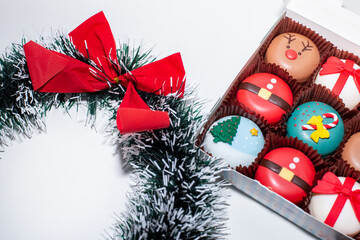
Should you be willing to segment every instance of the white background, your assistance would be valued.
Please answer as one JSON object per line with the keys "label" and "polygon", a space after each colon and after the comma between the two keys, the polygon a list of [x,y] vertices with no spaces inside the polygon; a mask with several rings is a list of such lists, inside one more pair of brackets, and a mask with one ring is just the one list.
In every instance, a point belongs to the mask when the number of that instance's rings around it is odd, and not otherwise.
{"label": "white background", "polygon": [[[13,1],[0,0],[0,53],[13,42],[19,43],[23,35],[30,39],[36,39],[40,36],[49,36],[52,29],[62,29],[68,33],[83,21],[100,10],[104,11],[116,39],[145,44],[146,49],[154,46],[153,54],[161,58],[175,52],[181,52],[187,75],[188,83],[198,83],[199,98],[208,100],[203,113],[208,112],[225,91],[267,32],[283,11],[283,0],[221,1],[174,1],[166,0],[145,1],[99,1],[93,0],[83,1],[65,0],[59,1],[45,0],[27,1],[23,0]],[[120,214],[125,208],[126,192],[130,191],[129,173],[122,170],[122,163],[113,146],[106,144],[104,134],[92,130],[73,114],[71,118],[58,110],[50,113],[47,119],[47,134],[34,135],[32,139],[26,139],[21,143],[13,142],[0,156],[0,239],[9,240],[35,239],[39,240],[58,239],[76,240],[81,239],[102,239],[106,232],[113,233],[110,229],[114,223],[116,214]],[[310,235],[294,225],[236,190],[230,189],[231,194],[229,212],[229,239],[314,239]]]}

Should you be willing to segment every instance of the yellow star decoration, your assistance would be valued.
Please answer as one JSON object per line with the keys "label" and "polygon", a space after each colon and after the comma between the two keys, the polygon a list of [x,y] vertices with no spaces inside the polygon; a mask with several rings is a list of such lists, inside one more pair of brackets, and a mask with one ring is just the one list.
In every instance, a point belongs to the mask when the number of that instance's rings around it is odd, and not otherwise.
{"label": "yellow star decoration", "polygon": [[258,130],[257,130],[254,128],[250,130],[252,136],[257,136],[258,134]]}

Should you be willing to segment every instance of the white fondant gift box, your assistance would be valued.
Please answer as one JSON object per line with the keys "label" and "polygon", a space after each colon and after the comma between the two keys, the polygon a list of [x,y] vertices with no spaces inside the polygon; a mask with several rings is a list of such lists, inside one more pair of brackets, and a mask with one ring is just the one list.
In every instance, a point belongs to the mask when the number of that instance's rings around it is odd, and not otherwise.
{"label": "white fondant gift box", "polygon": [[[334,29],[321,19],[322,15],[329,16],[329,12],[323,11],[322,5],[327,1],[291,1],[286,10],[245,65],[222,98],[215,107],[197,138],[197,145],[202,147],[205,153],[224,160],[230,168],[223,172],[223,176],[239,189],[261,203],[318,237],[324,239],[350,239],[360,233],[360,211],[356,211],[360,206],[355,200],[342,206],[336,203],[338,195],[347,196],[341,201],[345,202],[357,194],[356,187],[352,190],[347,188],[329,197],[323,192],[316,192],[316,186],[327,171],[339,175],[338,186],[346,185],[349,171],[356,180],[360,179],[360,172],[353,170],[338,155],[350,135],[348,130],[352,120],[360,122],[359,106],[360,100],[360,58],[360,47],[355,43],[338,34]],[[282,58],[281,62],[273,62],[267,54],[273,39],[280,43],[275,48]],[[298,67],[303,59],[317,63],[309,65],[306,76],[302,75],[305,71]],[[304,154],[300,163],[298,157],[288,158],[292,148]],[[313,18],[305,11],[312,5],[310,12],[314,14],[314,8],[321,8],[322,14]],[[278,148],[282,148],[277,159],[267,154]],[[346,18],[351,16],[341,8],[339,16]],[[283,82],[288,87],[278,90],[277,82]],[[296,194],[301,196],[288,196],[287,187]],[[317,174],[304,173],[313,168]],[[340,214],[334,215],[333,205]],[[360,22],[360,18],[356,17],[352,22]],[[351,31],[360,34],[360,28]],[[261,165],[261,174],[255,174]],[[330,11],[336,10],[340,6],[334,6]],[[352,221],[341,223],[344,218]],[[321,202],[330,198],[325,205]],[[321,210],[320,205],[329,207]],[[331,146],[331,150],[321,151]],[[303,161],[308,162],[304,168]],[[328,215],[333,222],[327,220]],[[311,204],[312,195],[314,199]]]}
{"label": "white fondant gift box", "polygon": [[315,84],[320,84],[325,86],[337,95],[342,99],[346,107],[352,109],[359,104],[360,100],[360,73],[359,66],[353,61],[348,58],[346,59],[340,59],[334,56],[330,56],[320,70],[315,80]]}

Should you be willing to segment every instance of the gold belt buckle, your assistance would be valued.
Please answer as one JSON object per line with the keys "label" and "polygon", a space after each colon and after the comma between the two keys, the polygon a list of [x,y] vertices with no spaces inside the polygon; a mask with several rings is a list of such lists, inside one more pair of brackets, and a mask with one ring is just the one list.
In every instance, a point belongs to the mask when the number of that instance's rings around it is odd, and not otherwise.
{"label": "gold belt buckle", "polygon": [[295,174],[291,171],[288,169],[283,167],[280,172],[279,175],[282,178],[290,182],[291,182]]}
{"label": "gold belt buckle", "polygon": [[272,94],[271,92],[264,88],[261,88],[258,93],[257,95],[265,100],[268,100]]}

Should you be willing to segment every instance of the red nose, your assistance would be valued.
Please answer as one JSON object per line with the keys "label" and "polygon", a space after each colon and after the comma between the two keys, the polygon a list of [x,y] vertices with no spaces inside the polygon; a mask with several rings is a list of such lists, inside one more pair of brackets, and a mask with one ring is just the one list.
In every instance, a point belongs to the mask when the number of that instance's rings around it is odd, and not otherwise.
{"label": "red nose", "polygon": [[287,49],[289,50],[286,50],[285,55],[289,60],[295,60],[297,57],[297,52],[291,49]]}

